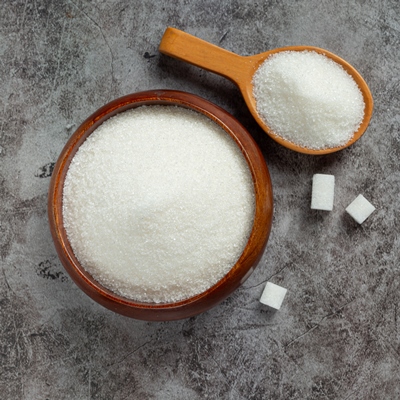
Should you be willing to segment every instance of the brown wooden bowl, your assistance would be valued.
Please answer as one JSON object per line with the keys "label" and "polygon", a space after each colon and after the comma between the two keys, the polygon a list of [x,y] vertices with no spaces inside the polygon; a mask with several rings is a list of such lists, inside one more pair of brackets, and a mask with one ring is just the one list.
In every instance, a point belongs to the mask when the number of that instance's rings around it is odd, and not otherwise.
{"label": "brown wooden bowl", "polygon": [[[258,147],[250,135],[238,121],[223,109],[197,96],[184,92],[165,90],[156,90],[131,94],[117,99],[105,105],[84,121],[71,137],[62,151],[53,171],[49,190],[48,211],[50,228],[57,252],[62,263],[74,282],[92,299],[113,311],[136,319],[162,321],[187,318],[208,310],[226,298],[242,283],[248,278],[256,266],[265,248],[271,228],[273,208],[272,188],[269,173],[263,157]],[[92,132],[107,119],[120,112],[144,105],[175,105],[196,111],[210,118],[223,128],[235,141],[241,150],[247,162],[253,178],[255,195],[255,214],[253,227],[245,249],[237,262],[221,280],[204,292],[188,299],[172,303],[150,303],[138,302],[118,295],[103,286],[92,277],[80,264],[73,252],[64,227],[62,208],[64,183],[69,166],[79,147]]]}

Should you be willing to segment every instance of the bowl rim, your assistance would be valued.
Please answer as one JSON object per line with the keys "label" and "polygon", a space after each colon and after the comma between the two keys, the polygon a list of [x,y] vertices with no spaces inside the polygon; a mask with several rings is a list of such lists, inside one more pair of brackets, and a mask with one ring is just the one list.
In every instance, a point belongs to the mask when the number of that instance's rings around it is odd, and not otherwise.
{"label": "bowl rim", "polygon": [[[242,283],[250,276],[263,253],[271,230],[273,209],[272,185],[268,169],[258,146],[246,129],[227,111],[212,103],[194,94],[172,90],[150,90],[130,94],[118,98],[104,105],[88,117],[76,130],[69,139],[60,154],[53,171],[50,183],[48,199],[48,213],[50,230],[59,257],[64,267],[74,282],[91,298],[105,307],[126,316],[149,321],[161,321],[181,319],[196,315],[209,309],[225,299]],[[224,129],[235,141],[245,158],[252,175],[256,202],[253,227],[244,250],[239,259],[226,275],[204,292],[180,301],[169,303],[145,303],[129,299],[116,294],[99,283],[81,266],[74,254],[64,227],[62,211],[62,197],[65,178],[71,161],[79,147],[96,128],[109,118],[121,112],[142,106],[143,105],[174,105],[196,111],[211,119]]]}

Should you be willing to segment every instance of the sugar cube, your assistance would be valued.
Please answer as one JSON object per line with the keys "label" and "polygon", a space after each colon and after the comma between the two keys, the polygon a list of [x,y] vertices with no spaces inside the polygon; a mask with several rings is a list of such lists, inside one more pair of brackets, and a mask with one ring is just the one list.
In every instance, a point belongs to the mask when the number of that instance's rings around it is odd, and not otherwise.
{"label": "sugar cube", "polygon": [[362,195],[360,193],[353,202],[346,208],[346,212],[350,214],[355,221],[361,224],[367,219],[376,208]]}
{"label": "sugar cube", "polygon": [[284,288],[270,282],[267,282],[261,297],[260,300],[261,303],[277,310],[279,310],[281,306],[287,291],[288,290]]}
{"label": "sugar cube", "polygon": [[330,211],[333,209],[334,193],[335,178],[333,175],[321,174],[316,174],[313,176],[312,189],[312,194],[311,209]]}

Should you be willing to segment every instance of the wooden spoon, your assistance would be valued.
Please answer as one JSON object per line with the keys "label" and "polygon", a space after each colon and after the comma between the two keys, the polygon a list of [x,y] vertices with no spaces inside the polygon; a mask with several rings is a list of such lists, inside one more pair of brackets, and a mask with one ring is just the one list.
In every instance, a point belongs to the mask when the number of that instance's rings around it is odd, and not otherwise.
{"label": "wooden spoon", "polygon": [[[338,151],[351,145],[363,135],[369,123],[373,108],[373,100],[368,85],[354,67],[338,56],[323,49],[310,46],[295,46],[275,49],[252,56],[240,56],[177,29],[168,27],[165,32],[159,47],[160,52],[223,76],[234,82],[239,88],[251,113],[257,122],[272,139],[284,146],[298,152],[317,155],[326,154]],[[282,138],[274,133],[258,115],[255,99],[253,95],[253,75],[266,58],[275,53],[283,51],[305,51],[303,50],[313,51],[325,55],[343,67],[353,78],[362,92],[365,105],[363,120],[359,128],[348,142],[341,146],[319,149],[306,148]]]}

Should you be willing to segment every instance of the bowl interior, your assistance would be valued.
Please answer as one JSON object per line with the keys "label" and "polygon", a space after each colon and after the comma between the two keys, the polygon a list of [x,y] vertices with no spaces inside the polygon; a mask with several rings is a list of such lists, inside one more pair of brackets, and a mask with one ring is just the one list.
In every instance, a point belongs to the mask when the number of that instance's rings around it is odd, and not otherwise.
{"label": "bowl interior", "polygon": [[[183,92],[163,90],[155,90],[128,95],[110,102],[91,115],[74,133],[63,149],[55,166],[50,184],[48,208],[50,228],[58,255],[66,270],[78,286],[95,301],[112,310],[124,315],[143,320],[171,320],[189,317],[207,310],[226,298],[230,294],[250,275],[260,258],[266,245],[271,228],[273,204],[271,183],[267,167],[258,146],[241,124],[223,109],[199,97]],[[123,111],[144,105],[175,105],[196,111],[210,118],[223,128],[234,140],[239,147],[247,162],[253,179],[255,196],[255,212],[253,228],[246,246],[239,260],[221,280],[204,292],[190,298],[174,303],[142,303],[119,296],[96,281],[80,264],[73,251],[65,230],[62,211],[62,200],[64,183],[69,166],[79,147],[93,131],[107,119]]]}

